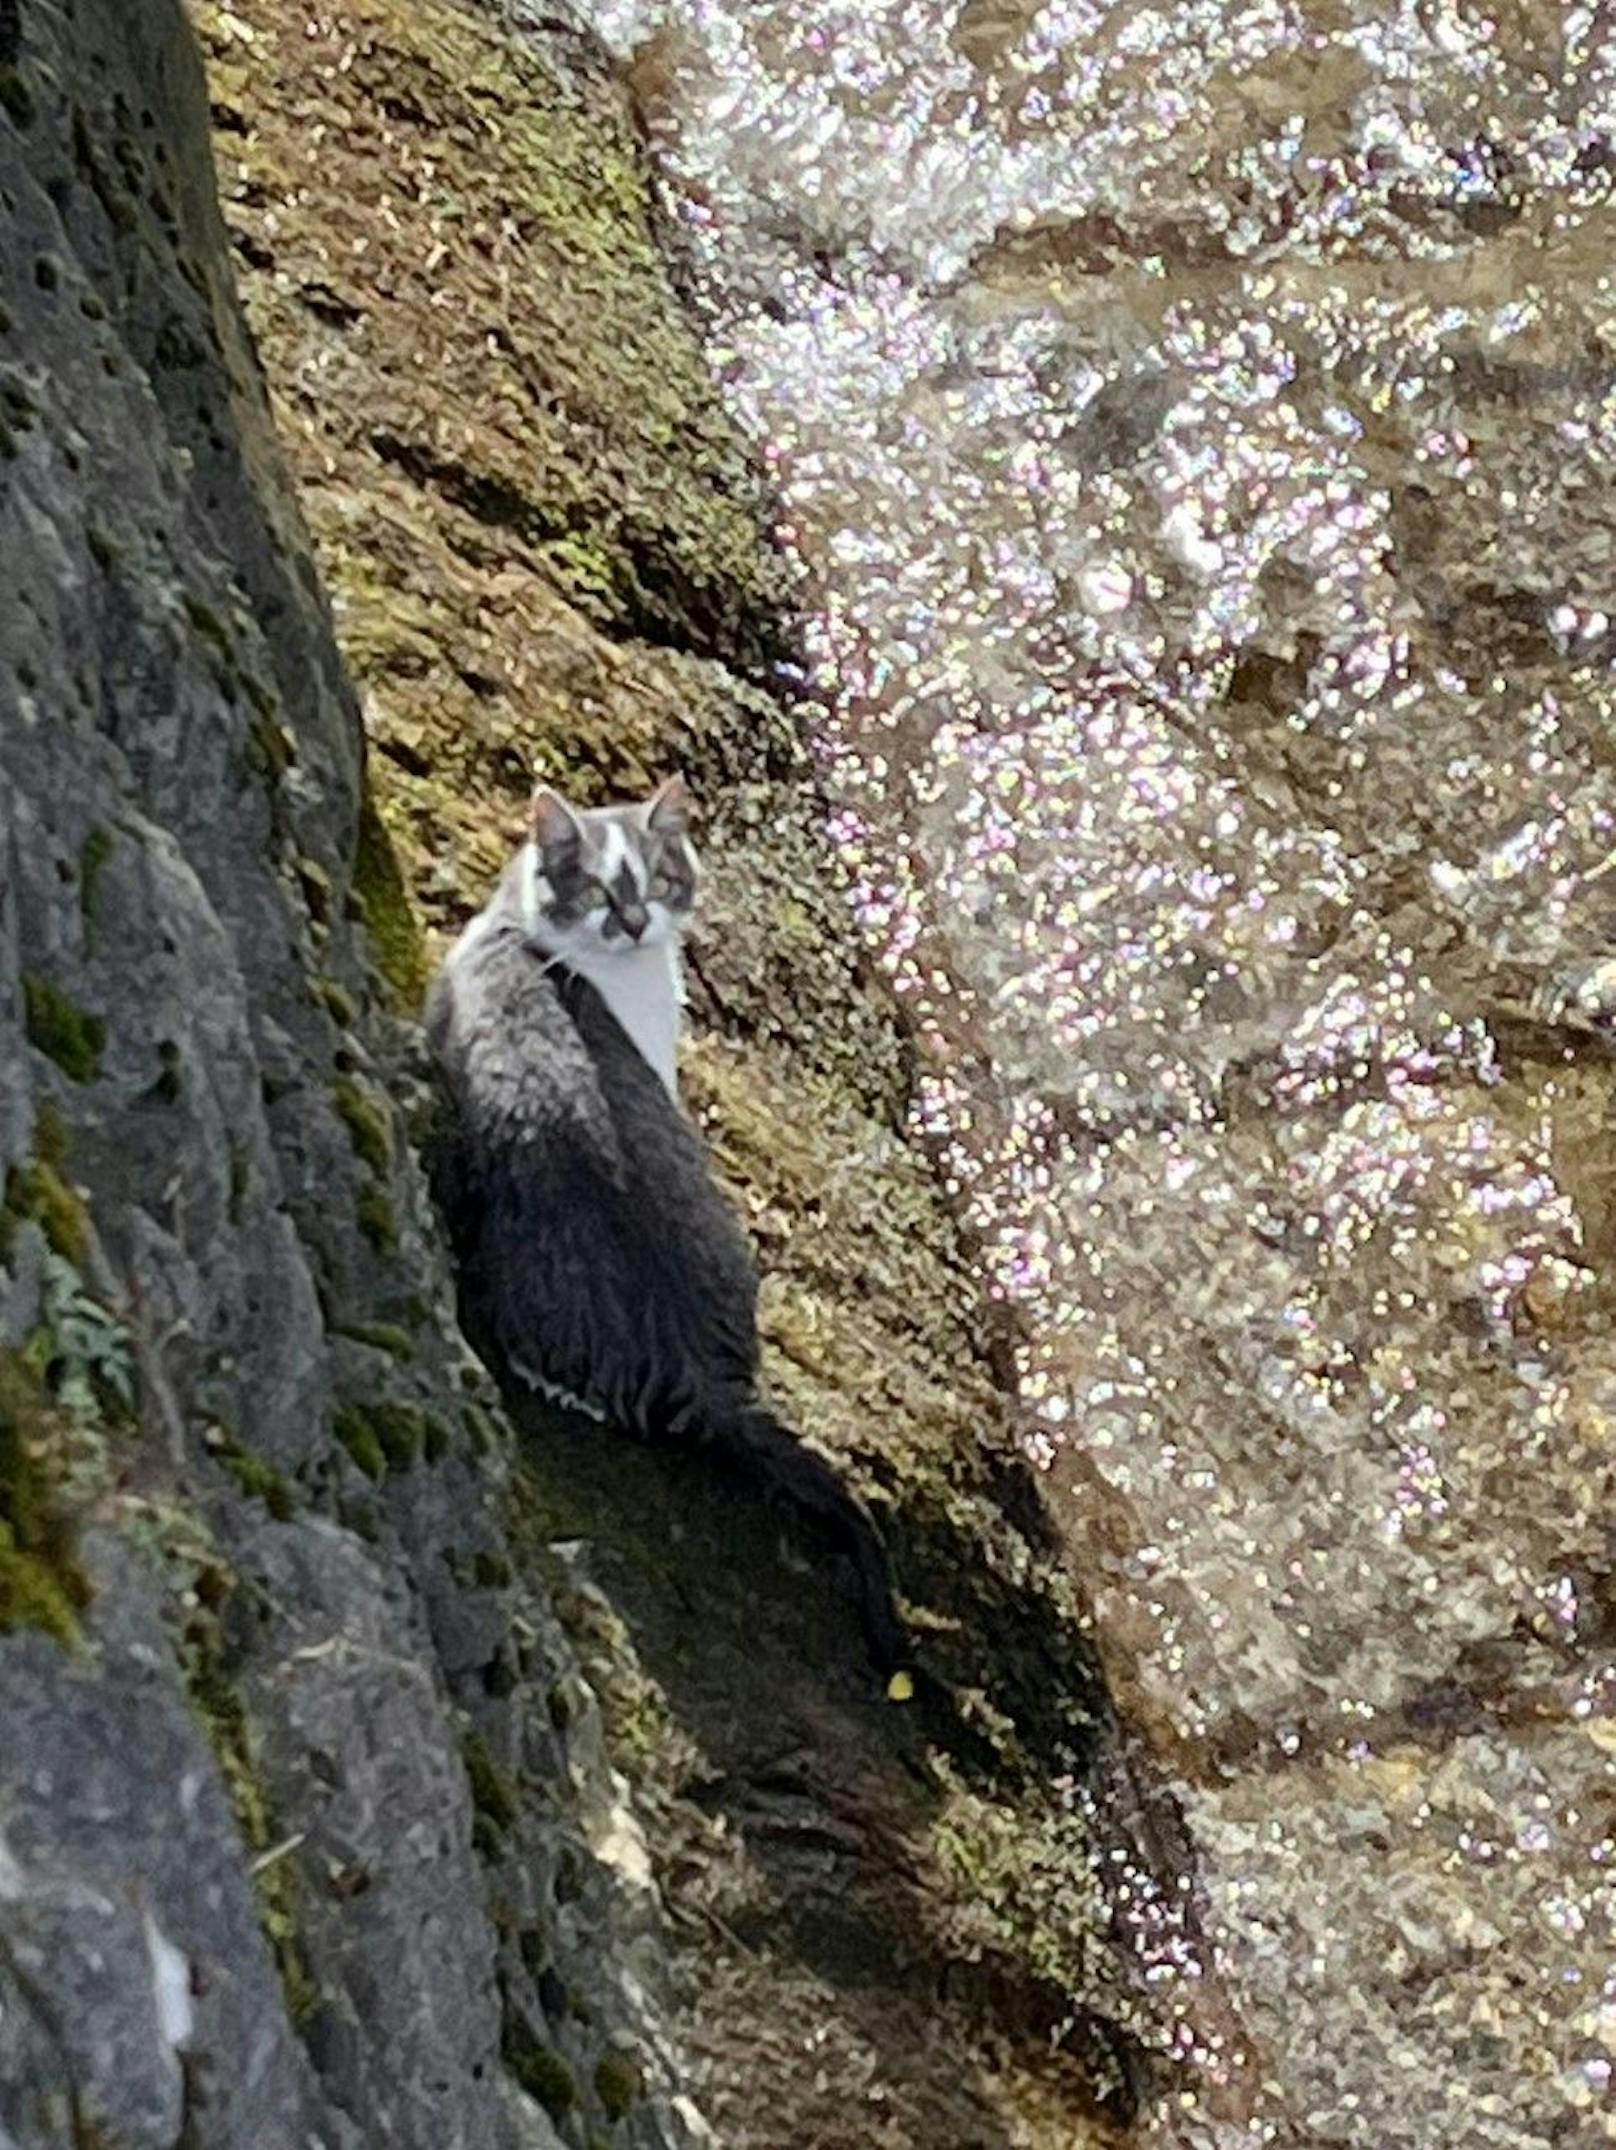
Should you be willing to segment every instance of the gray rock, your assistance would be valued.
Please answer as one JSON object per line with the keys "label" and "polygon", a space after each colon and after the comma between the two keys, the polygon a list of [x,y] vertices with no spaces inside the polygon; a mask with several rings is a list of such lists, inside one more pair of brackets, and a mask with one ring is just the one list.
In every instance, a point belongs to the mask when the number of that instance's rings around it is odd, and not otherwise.
{"label": "gray rock", "polygon": [[[412,1051],[372,966],[354,860],[363,784],[361,732],[233,292],[214,191],[203,80],[178,0],[84,0],[73,10],[0,11],[0,209],[0,1185],[0,2143],[26,2150],[97,2140],[150,2150],[549,2150],[604,2126],[593,2069],[615,2040],[632,2044],[646,2083],[631,2138],[651,2150],[698,2139],[660,2005],[657,1906],[592,1845],[624,1802],[561,1627],[508,1548],[508,1430],[467,1366],[433,1218],[389,1091]],[[552,1720],[552,1683],[578,1697],[573,1734]]]}

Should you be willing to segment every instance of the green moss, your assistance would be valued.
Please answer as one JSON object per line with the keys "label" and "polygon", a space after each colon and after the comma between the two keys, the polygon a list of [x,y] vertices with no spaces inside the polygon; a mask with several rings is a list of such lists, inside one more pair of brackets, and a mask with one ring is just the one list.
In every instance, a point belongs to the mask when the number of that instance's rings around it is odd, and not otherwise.
{"label": "green moss", "polygon": [[112,851],[113,841],[109,831],[98,826],[90,830],[81,845],[79,859],[79,896],[86,950],[93,948],[97,923],[97,902],[100,874]]}
{"label": "green moss", "polygon": [[121,560],[123,548],[99,522],[91,521],[86,526],[86,544],[92,558],[103,573],[111,573]]}
{"label": "green moss", "polygon": [[224,659],[232,660],[234,651],[233,638],[226,622],[213,607],[190,592],[184,592],[181,601],[186,618],[194,631]]}
{"label": "green moss", "polygon": [[505,1556],[483,1550],[474,1557],[472,1572],[475,1585],[488,1589],[501,1589],[510,1587],[514,1578],[511,1562]]}
{"label": "green moss", "polygon": [[71,1649],[81,1640],[75,1597],[64,1585],[61,1572],[52,1564],[18,1548],[7,1525],[0,1521],[0,1634],[30,1628],[44,1633]]}
{"label": "green moss", "polygon": [[542,2106],[553,2121],[560,2122],[577,2101],[577,2090],[571,2069],[562,2057],[538,2041],[520,2024],[512,2023],[507,2025],[501,2047],[506,2067],[523,2090]]}
{"label": "green moss", "polygon": [[42,1162],[58,1168],[65,1164],[68,1152],[68,1132],[60,1111],[50,1099],[42,1098],[36,1106],[34,1142],[35,1155]]}
{"label": "green moss", "polygon": [[[184,1657],[187,1689],[193,1708],[219,1764],[244,1842],[261,1859],[254,1866],[253,1883],[260,1922],[276,1961],[290,2018],[300,2028],[309,2021],[321,2001],[320,1990],[308,1967],[298,1918],[297,1878],[289,1857],[262,1863],[262,1856],[284,1840],[256,1765],[254,1732],[245,1704],[228,1674],[219,1626],[213,1611],[202,1609],[186,1630]],[[225,1578],[226,1595],[234,1578]]]}
{"label": "green moss", "polygon": [[387,1473],[387,1459],[378,1436],[367,1415],[351,1407],[337,1410],[334,1422],[336,1437],[359,1468],[373,1480],[380,1481]]}
{"label": "green moss", "polygon": [[69,1646],[79,1640],[78,1614],[89,1601],[89,1587],[75,1559],[71,1529],[59,1508],[51,1461],[62,1434],[57,1408],[37,1370],[16,1352],[0,1353],[0,1634],[22,1628],[37,1628]]}
{"label": "green moss", "polygon": [[228,1439],[214,1451],[218,1461],[247,1495],[261,1501],[276,1521],[289,1521],[295,1511],[295,1501],[290,1484],[279,1470],[235,1441]]}
{"label": "green moss", "polygon": [[425,1444],[427,1414],[414,1406],[383,1399],[369,1405],[367,1414],[390,1469],[404,1471],[420,1460]]}
{"label": "green moss", "polygon": [[36,1114],[35,1153],[32,1160],[12,1168],[6,1178],[3,1203],[0,1207],[0,1254],[7,1250],[12,1235],[8,1227],[21,1220],[39,1225],[53,1251],[81,1270],[88,1250],[89,1220],[84,1205],[62,1176],[59,1168],[65,1160],[65,1134],[59,1117],[46,1100]]}
{"label": "green moss", "polygon": [[385,1176],[392,1162],[392,1144],[388,1119],[382,1107],[352,1077],[341,1077],[332,1086],[332,1102],[347,1128],[356,1155],[375,1175]]}
{"label": "green moss", "polygon": [[964,1785],[944,1757],[934,1755],[933,1766],[949,1794],[933,1828],[932,1843],[940,1868],[952,1883],[956,1945],[963,1954],[999,1957],[1018,1964],[1039,1983],[1075,1996],[1092,1993],[1103,1974],[1106,1909],[1094,1874],[1091,1839],[1084,1817],[1028,1795],[1014,1812]]}
{"label": "green moss", "polygon": [[594,2088],[602,2107],[612,2122],[623,2119],[643,2095],[643,2078],[638,2065],[628,2056],[614,2051],[602,2056],[594,2072]]}
{"label": "green moss", "polygon": [[352,996],[337,982],[328,978],[315,981],[315,991],[339,1027],[350,1031],[358,1021],[358,1011]]}
{"label": "green moss", "polygon": [[379,1350],[400,1361],[410,1361],[416,1352],[414,1342],[408,1331],[394,1324],[344,1321],[330,1323],[330,1334]]}
{"label": "green moss", "polygon": [[380,1254],[391,1254],[397,1251],[399,1233],[396,1216],[392,1205],[380,1188],[369,1187],[361,1191],[355,1205],[355,1215],[361,1231]]}
{"label": "green moss", "polygon": [[494,1758],[480,1733],[470,1731],[463,1741],[462,1752],[475,1810],[501,1837],[514,1826],[519,1816],[519,1804],[514,1786]]}
{"label": "green moss", "polygon": [[[289,733],[272,713],[259,709],[248,732],[247,754],[249,762],[260,776],[273,785],[281,782],[295,761],[295,751]],[[250,700],[256,701],[253,690],[257,684],[249,678],[244,684]]]}
{"label": "green moss", "polygon": [[495,1421],[488,1411],[475,1401],[467,1401],[462,1408],[462,1416],[473,1451],[481,1455],[493,1455],[501,1445],[499,1432]]}
{"label": "green moss", "polygon": [[26,1033],[31,1044],[47,1055],[73,1082],[87,1083],[97,1076],[106,1038],[105,1024],[99,1016],[79,1010],[55,985],[38,973],[29,971],[22,974]]}
{"label": "green moss", "polygon": [[426,953],[420,929],[390,841],[368,790],[361,805],[352,883],[369,937],[376,966],[400,1008],[413,1011],[424,995],[427,973]]}
{"label": "green moss", "polygon": [[346,1404],[336,1416],[337,1437],[369,1476],[379,1479],[391,1471],[409,1470],[424,1457],[434,1461],[444,1452],[448,1438],[447,1428],[434,1415],[414,1405],[384,1398],[362,1405]]}
{"label": "green moss", "polygon": [[293,862],[305,903],[312,919],[321,924],[328,924],[332,914],[332,879],[318,861],[305,855],[300,855]]}
{"label": "green moss", "polygon": [[0,105],[18,127],[25,129],[32,125],[37,109],[31,89],[21,73],[13,66],[0,67]]}

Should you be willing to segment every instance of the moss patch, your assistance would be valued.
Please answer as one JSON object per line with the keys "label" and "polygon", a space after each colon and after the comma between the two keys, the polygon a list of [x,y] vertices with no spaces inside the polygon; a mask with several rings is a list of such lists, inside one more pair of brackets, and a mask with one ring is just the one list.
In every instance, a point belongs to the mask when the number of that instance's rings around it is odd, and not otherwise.
{"label": "moss patch", "polygon": [[516,1824],[520,1809],[515,1787],[496,1761],[482,1736],[474,1731],[467,1734],[462,1746],[462,1753],[476,1813],[502,1837]]}
{"label": "moss patch", "polygon": [[[184,1654],[187,1690],[193,1707],[219,1763],[244,1842],[260,1858],[284,1840],[257,1767],[253,1728],[245,1703],[229,1675],[217,1616],[204,1604],[187,1625]],[[322,1997],[310,1971],[300,1932],[296,1872],[289,1858],[254,1865],[253,1882],[260,1922],[274,1955],[291,2021],[300,2028],[310,2020]],[[226,1576],[221,1587],[227,1595],[234,1582],[225,1571],[215,1571]]]}
{"label": "moss patch", "polygon": [[378,1253],[388,1255],[396,1252],[399,1239],[397,1218],[392,1204],[380,1189],[373,1186],[362,1189],[355,1202],[355,1215],[361,1232]]}
{"label": "moss patch", "polygon": [[105,1023],[99,1016],[78,1009],[60,989],[38,972],[26,971],[22,976],[26,1033],[30,1043],[49,1057],[73,1082],[88,1083],[97,1076],[106,1040]]}
{"label": "moss patch", "polygon": [[89,1588],[74,1555],[73,1534],[59,1504],[52,1461],[65,1432],[60,1413],[37,1369],[15,1352],[0,1353],[0,1633],[24,1627],[39,1629],[67,1645],[78,1641],[80,1613],[89,1601]]}
{"label": "moss patch", "polygon": [[594,2089],[603,2109],[613,2122],[623,2119],[643,2095],[643,2079],[638,2065],[627,2055],[613,2052],[601,2057],[594,2072]]}
{"label": "moss patch", "polygon": [[415,1342],[407,1330],[395,1324],[359,1321],[332,1321],[329,1332],[334,1336],[355,1342],[383,1352],[400,1361],[410,1360],[415,1354]]}
{"label": "moss patch", "polygon": [[351,1077],[341,1077],[332,1086],[332,1102],[347,1129],[355,1152],[363,1164],[380,1177],[388,1173],[392,1160],[392,1144],[388,1118],[382,1106]]}
{"label": "moss patch", "polygon": [[276,1521],[289,1521],[295,1511],[295,1499],[289,1482],[279,1470],[232,1439],[226,1439],[213,1450],[216,1459],[247,1495],[261,1501]]}
{"label": "moss patch", "polygon": [[351,1406],[337,1411],[334,1423],[335,1436],[360,1470],[373,1480],[380,1481],[387,1474],[387,1459],[380,1440],[367,1415]]}
{"label": "moss patch", "polygon": [[[251,27],[251,45],[234,35],[221,7],[197,8],[217,108],[242,116],[216,143],[243,248],[237,266],[352,674],[365,686],[377,802],[364,805],[353,877],[379,970],[402,1006],[417,1004],[426,974],[419,929],[392,846],[430,925],[440,927],[498,864],[534,771],[621,787],[687,755],[691,731],[712,721],[717,698],[652,666],[615,664],[612,642],[682,649],[758,672],[779,653],[789,574],[767,539],[772,505],[725,407],[655,241],[648,172],[625,102],[603,69],[551,67],[541,37],[516,32],[464,0],[363,0],[317,23],[288,0],[245,0],[228,12]],[[340,351],[341,393],[315,398],[303,386],[309,319],[304,297],[276,268],[286,231],[365,325]],[[368,219],[365,254],[353,252],[352,205],[379,169],[406,174],[408,210],[393,224]]]}
{"label": "moss patch", "polygon": [[293,863],[300,889],[311,918],[317,925],[327,925],[331,920],[333,890],[330,876],[319,862],[305,855],[299,855]]}
{"label": "moss patch", "polygon": [[418,1006],[426,988],[427,960],[422,934],[390,840],[368,791],[361,805],[352,884],[370,940],[376,967],[399,1007],[409,1012]]}
{"label": "moss patch", "polygon": [[31,89],[19,70],[12,66],[0,67],[0,106],[18,127],[24,129],[32,125],[37,109]]}
{"label": "moss patch", "polygon": [[368,1415],[389,1467],[394,1470],[407,1470],[421,1458],[425,1445],[426,1414],[416,1407],[383,1399],[368,1406]]}
{"label": "moss patch", "polygon": [[112,837],[105,828],[95,827],[88,832],[80,848],[79,867],[79,886],[80,908],[87,950],[93,948],[96,932],[99,877],[112,851]]}
{"label": "moss patch", "polygon": [[353,998],[337,981],[325,979],[315,981],[315,991],[340,1029],[352,1030],[358,1021],[358,1010]]}
{"label": "moss patch", "polygon": [[77,1269],[83,1268],[89,1242],[89,1219],[83,1203],[62,1176],[66,1147],[65,1129],[53,1106],[45,1099],[37,1108],[34,1157],[8,1171],[0,1211],[0,1256],[9,1251],[16,1222],[30,1221],[38,1225],[53,1251]]}
{"label": "moss patch", "polygon": [[559,2054],[539,2042],[522,2024],[507,2024],[501,2051],[507,2068],[520,2087],[544,2109],[553,2121],[560,2122],[577,2102],[577,2088],[571,2068]]}
{"label": "moss patch", "polygon": [[227,624],[210,604],[188,592],[182,596],[182,604],[187,620],[198,636],[222,658],[229,659],[233,654],[233,639]]}

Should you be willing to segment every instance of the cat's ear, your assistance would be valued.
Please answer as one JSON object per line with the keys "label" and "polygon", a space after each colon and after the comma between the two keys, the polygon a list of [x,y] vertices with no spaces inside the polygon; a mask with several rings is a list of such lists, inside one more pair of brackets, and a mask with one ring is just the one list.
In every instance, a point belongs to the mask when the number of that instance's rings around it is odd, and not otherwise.
{"label": "cat's ear", "polygon": [[558,794],[549,788],[541,786],[535,790],[530,808],[530,824],[533,841],[546,853],[561,852],[578,848],[582,838],[581,826],[572,810]]}
{"label": "cat's ear", "polygon": [[684,834],[688,827],[692,803],[689,790],[682,776],[676,774],[663,782],[652,796],[647,809],[647,827],[658,834]]}

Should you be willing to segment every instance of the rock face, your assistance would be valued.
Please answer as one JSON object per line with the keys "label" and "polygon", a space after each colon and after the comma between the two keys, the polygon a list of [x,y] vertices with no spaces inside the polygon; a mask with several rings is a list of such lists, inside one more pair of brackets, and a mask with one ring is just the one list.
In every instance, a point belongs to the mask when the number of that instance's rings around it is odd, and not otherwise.
{"label": "rock face", "polygon": [[434,1232],[398,1109],[401,1030],[385,1011],[411,952],[387,846],[363,800],[361,733],[228,274],[193,36],[168,0],[0,11],[0,555],[0,1156],[6,1192],[0,1246],[0,2137],[17,2145],[539,2145],[623,2118],[622,2141],[690,2143],[642,1961],[646,1894],[595,1710],[544,1598],[518,1576],[510,1542],[508,1433],[458,1342]]}
{"label": "rock face", "polygon": [[[1130,1872],[1148,1914],[1152,1829],[1127,1781],[1073,1600],[1016,1464],[967,1267],[928,1164],[902,1140],[910,1076],[902,1030],[862,976],[800,737],[767,685],[787,600],[761,486],[724,419],[656,241],[637,145],[607,69],[575,34],[444,0],[353,0],[337,16],[274,0],[200,9],[228,220],[257,347],[237,309],[194,36],[172,0],[0,5],[0,1292],[0,2138],[13,2145],[656,2146],[731,2144],[1074,2144],[1130,2112],[1141,2076],[1133,2005],[1112,1965],[1094,1857]],[[851,1609],[820,1575],[825,1549],[692,1461],[630,1448],[555,1417],[512,1428],[462,1344],[414,1146],[426,1107],[410,1016],[433,933],[476,905],[536,764],[589,800],[680,762],[713,809],[690,1094],[763,1255],[773,1380],[782,1403],[883,1513],[932,1663],[963,1695],[958,1717],[926,1723],[872,1693]]]}

